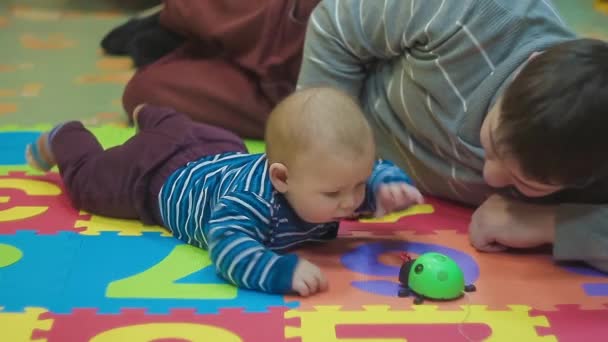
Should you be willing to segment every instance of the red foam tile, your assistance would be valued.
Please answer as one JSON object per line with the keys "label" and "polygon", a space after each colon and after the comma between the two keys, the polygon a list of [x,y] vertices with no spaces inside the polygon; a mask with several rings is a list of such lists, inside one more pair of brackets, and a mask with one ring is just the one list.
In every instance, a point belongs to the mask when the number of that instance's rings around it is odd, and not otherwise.
{"label": "red foam tile", "polygon": [[480,341],[485,339],[491,335],[492,331],[486,324],[480,324],[467,323],[462,325],[456,324],[392,324],[370,325],[363,324],[355,325],[336,325],[336,337],[339,339],[405,339],[409,342],[448,341],[462,341],[467,342],[471,340]]}
{"label": "red foam tile", "polygon": [[350,232],[359,231],[366,231],[381,235],[404,230],[416,232],[418,234],[432,234],[438,230],[454,230],[458,232],[467,233],[472,213],[472,209],[452,204],[448,202],[433,198],[427,198],[426,203],[432,205],[434,209],[434,213],[424,214],[420,214],[402,217],[397,222],[391,223],[384,222],[374,223],[354,221],[343,221],[340,225],[340,235],[349,235]]}
{"label": "red foam tile", "polygon": [[[97,336],[114,329],[144,324],[165,323],[189,323],[216,327],[225,330],[227,334],[237,335],[241,340],[254,342],[261,341],[284,341],[284,313],[287,308],[271,308],[267,313],[246,313],[240,310],[222,310],[217,314],[211,314],[199,315],[187,310],[177,310],[165,315],[147,315],[144,310],[125,310],[121,314],[111,315],[98,315],[94,309],[78,309],[69,315],[46,313],[45,318],[53,319],[54,323],[51,330],[47,332],[37,331],[35,335],[38,338],[46,338],[48,342],[81,341],[88,341]],[[186,334],[182,335],[168,336],[159,336],[153,341],[191,341]],[[176,331],[180,334],[181,329],[161,329],[168,334]],[[128,341],[129,335],[125,335]]]}
{"label": "red foam tile", "polygon": [[59,187],[62,192],[58,195],[29,195],[20,189],[6,188],[0,188],[0,196],[9,197],[8,202],[0,203],[0,211],[6,210],[17,207],[31,206],[46,207],[46,211],[35,216],[21,219],[14,221],[0,221],[0,234],[13,234],[18,230],[34,230],[41,234],[55,234],[61,231],[81,231],[85,228],[74,228],[76,221],[83,218],[76,209],[73,208],[66,195],[62,183],[58,174],[54,173],[50,173],[40,176],[30,176],[20,172],[11,173],[7,176],[0,176],[0,179],[22,179],[42,181],[48,182]]}
{"label": "red foam tile", "polygon": [[549,322],[550,327],[542,327],[536,328],[540,335],[553,335],[561,342],[577,341],[595,342],[606,341],[608,334],[608,308],[595,310],[581,310],[578,305],[557,305],[555,311],[548,311],[532,310],[531,315],[538,315],[545,316]]}

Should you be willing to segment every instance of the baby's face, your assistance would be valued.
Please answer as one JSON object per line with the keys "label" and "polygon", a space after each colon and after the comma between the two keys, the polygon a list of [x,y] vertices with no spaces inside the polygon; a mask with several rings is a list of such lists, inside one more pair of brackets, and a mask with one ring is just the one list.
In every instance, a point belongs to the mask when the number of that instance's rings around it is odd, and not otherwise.
{"label": "baby's face", "polygon": [[313,223],[319,223],[335,221],[351,216],[361,205],[365,197],[366,183],[371,174],[374,163],[373,153],[368,156],[362,155],[357,158],[342,158],[338,156],[325,158],[303,157],[289,170],[289,186],[286,197],[297,214],[305,221]]}

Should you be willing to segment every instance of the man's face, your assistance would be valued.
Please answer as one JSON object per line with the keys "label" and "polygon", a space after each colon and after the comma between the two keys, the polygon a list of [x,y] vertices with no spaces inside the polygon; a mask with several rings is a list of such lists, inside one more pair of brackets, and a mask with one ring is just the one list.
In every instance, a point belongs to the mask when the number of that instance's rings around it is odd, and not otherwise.
{"label": "man's face", "polygon": [[487,115],[482,124],[480,135],[481,144],[485,152],[485,159],[483,171],[483,177],[487,184],[496,188],[501,188],[511,186],[515,187],[519,192],[528,197],[540,197],[549,195],[565,188],[560,185],[548,184],[536,181],[524,175],[518,161],[509,155],[501,155],[495,139],[497,129],[500,117],[500,102],[498,102]]}

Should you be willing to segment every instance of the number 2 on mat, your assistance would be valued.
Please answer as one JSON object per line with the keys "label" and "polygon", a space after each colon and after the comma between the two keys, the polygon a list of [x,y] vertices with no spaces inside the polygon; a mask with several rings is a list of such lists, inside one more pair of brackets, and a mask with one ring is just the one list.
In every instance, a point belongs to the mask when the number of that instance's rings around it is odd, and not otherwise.
{"label": "number 2 on mat", "polygon": [[237,295],[237,288],[228,284],[175,283],[180,279],[212,265],[209,255],[204,251],[188,245],[178,245],[159,263],[142,272],[129,277],[111,282],[107,287],[106,294],[107,298],[153,298],[176,299],[234,299]]}

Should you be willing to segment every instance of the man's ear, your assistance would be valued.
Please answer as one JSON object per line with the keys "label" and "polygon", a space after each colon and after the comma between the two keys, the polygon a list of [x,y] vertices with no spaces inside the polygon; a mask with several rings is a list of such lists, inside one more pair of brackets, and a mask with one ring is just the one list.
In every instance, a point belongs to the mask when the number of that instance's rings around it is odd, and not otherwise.
{"label": "man's ear", "polygon": [[288,189],[288,170],[286,166],[281,163],[272,163],[269,168],[269,173],[271,182],[276,190],[282,193],[286,193]]}

